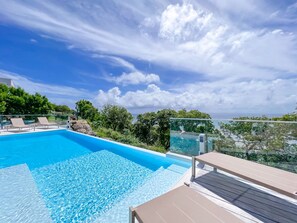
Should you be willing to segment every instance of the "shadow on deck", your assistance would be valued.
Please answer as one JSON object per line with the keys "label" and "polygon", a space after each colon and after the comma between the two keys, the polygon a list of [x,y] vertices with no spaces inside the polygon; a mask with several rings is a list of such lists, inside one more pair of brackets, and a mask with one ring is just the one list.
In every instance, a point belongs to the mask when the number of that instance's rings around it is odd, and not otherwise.
{"label": "shadow on deck", "polygon": [[252,186],[239,181],[233,178],[220,173],[210,172],[208,173],[196,178],[193,182],[202,186],[217,195],[234,205],[248,213],[258,219],[264,222],[283,222],[281,223],[297,222],[297,205],[261,190],[258,189]]}

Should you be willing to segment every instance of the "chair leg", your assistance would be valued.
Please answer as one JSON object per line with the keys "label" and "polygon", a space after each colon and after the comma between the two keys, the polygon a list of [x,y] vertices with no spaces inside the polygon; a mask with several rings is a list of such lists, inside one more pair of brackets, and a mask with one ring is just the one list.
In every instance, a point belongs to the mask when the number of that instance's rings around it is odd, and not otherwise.
{"label": "chair leg", "polygon": [[129,207],[129,223],[135,223],[135,212],[133,208],[131,207]]}

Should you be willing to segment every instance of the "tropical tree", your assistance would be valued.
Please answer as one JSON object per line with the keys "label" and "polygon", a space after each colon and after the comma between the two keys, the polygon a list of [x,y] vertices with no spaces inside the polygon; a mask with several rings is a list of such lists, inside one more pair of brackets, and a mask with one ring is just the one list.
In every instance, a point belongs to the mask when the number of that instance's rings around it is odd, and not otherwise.
{"label": "tropical tree", "polygon": [[102,126],[106,128],[110,128],[114,130],[122,133],[125,131],[130,130],[132,123],[133,117],[131,113],[125,108],[120,106],[112,105],[105,105],[101,111],[101,114]]}
{"label": "tropical tree", "polygon": [[150,144],[160,145],[167,149],[169,148],[170,144],[170,129],[177,131],[181,131],[181,128],[189,132],[195,132],[199,133],[206,132],[211,132],[214,130],[214,126],[210,120],[203,121],[197,121],[181,119],[176,119],[170,120],[170,118],[195,118],[208,119],[211,117],[207,114],[196,110],[187,111],[184,109],[177,112],[177,111],[170,109],[164,109],[157,112],[148,112],[137,116],[137,120],[134,125],[133,132],[138,139],[145,143]]}
{"label": "tropical tree", "polygon": [[100,114],[97,108],[95,108],[91,102],[87,100],[81,100],[77,102],[76,103],[76,109],[77,115],[84,119],[86,119],[90,121],[96,121],[100,118]]}
{"label": "tropical tree", "polygon": [[[171,130],[177,131],[181,131],[182,130],[187,132],[202,133],[213,133],[214,129],[215,129],[213,124],[211,120],[210,121],[211,117],[209,114],[201,112],[197,110],[193,110],[187,111],[184,109],[177,112],[176,119],[171,120]],[[192,120],[195,119],[197,120]]]}
{"label": "tropical tree", "polygon": [[3,84],[0,84],[0,110],[2,114],[10,115],[11,114],[46,114],[50,112],[53,108],[53,106],[45,96],[41,96],[41,95],[37,93],[33,95],[30,94],[26,92],[21,88],[19,88],[9,87]]}
{"label": "tropical tree", "polygon": [[24,112],[26,114],[48,114],[52,109],[53,111],[53,104],[48,101],[47,97],[43,96],[38,93],[37,93],[33,95],[28,95],[25,100],[26,108]]}
{"label": "tropical tree", "polygon": [[177,113],[175,110],[169,109],[165,109],[158,111],[156,115],[157,121],[156,121],[158,136],[159,134],[159,143],[167,149],[169,148],[170,144],[170,117],[176,117]]}
{"label": "tropical tree", "polygon": [[67,114],[72,114],[73,112],[73,110],[66,105],[54,105],[54,111],[57,112],[61,112]]}
{"label": "tropical tree", "polygon": [[134,123],[133,130],[134,135],[141,141],[148,144],[148,145],[152,145],[156,143],[159,139],[159,136],[157,130],[158,129],[156,123],[157,125],[157,116],[155,112],[146,112],[148,113],[141,114],[137,116],[137,121]]}

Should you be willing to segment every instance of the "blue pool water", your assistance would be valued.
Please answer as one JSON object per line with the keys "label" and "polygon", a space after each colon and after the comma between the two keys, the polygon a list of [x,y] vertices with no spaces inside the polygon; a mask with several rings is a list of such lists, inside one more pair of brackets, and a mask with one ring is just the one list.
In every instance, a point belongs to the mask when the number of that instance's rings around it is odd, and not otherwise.
{"label": "blue pool water", "polygon": [[[151,153],[146,152],[104,140],[63,130],[49,132],[22,134],[7,136],[0,136],[0,169],[21,164],[27,164],[38,190],[54,222],[128,222],[128,207],[138,205],[160,195],[170,189],[181,177],[190,166],[189,163],[182,162]],[[2,204],[0,200],[0,209]]]}

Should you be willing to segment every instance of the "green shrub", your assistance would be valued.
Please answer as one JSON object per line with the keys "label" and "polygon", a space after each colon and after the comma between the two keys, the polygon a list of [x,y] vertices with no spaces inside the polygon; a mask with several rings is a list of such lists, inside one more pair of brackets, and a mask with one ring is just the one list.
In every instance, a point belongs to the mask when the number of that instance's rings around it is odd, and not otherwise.
{"label": "green shrub", "polygon": [[119,142],[126,144],[128,144],[134,146],[151,150],[156,151],[162,153],[166,153],[166,150],[163,148],[159,146],[156,146],[148,145],[144,143],[139,141],[139,139],[138,139],[130,133],[129,132],[125,132],[125,134],[120,133],[111,129],[109,129],[101,127],[102,128],[97,128],[95,132],[98,137],[105,138]]}

